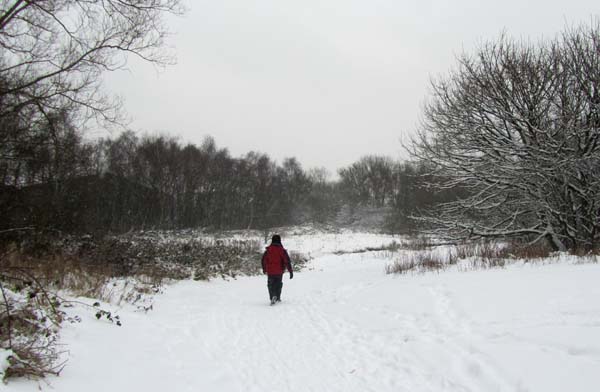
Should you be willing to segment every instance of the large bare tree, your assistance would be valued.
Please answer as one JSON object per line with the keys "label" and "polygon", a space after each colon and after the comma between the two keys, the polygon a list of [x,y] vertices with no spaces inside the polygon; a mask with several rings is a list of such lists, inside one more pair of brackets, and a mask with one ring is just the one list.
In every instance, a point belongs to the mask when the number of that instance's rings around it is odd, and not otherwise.
{"label": "large bare tree", "polygon": [[111,121],[116,119],[116,102],[100,92],[100,76],[103,71],[118,69],[126,64],[127,55],[134,55],[156,64],[164,65],[172,61],[172,57],[164,47],[167,31],[164,21],[165,14],[183,12],[179,0],[1,0],[0,5],[0,96],[4,103],[0,115],[5,116],[28,110],[39,115],[73,106],[84,109],[87,115],[92,114]]}
{"label": "large bare tree", "polygon": [[597,247],[600,231],[600,24],[596,21],[590,25],[569,29],[556,39],[535,44],[515,41],[503,36],[498,41],[484,45],[473,55],[464,54],[458,58],[458,65],[447,77],[432,81],[432,97],[426,105],[423,122],[411,145],[414,156],[433,164],[436,181],[443,188],[462,188],[469,195],[456,201],[443,204],[434,212],[423,217],[440,233],[458,238],[527,236],[533,241],[545,239],[556,250]]}

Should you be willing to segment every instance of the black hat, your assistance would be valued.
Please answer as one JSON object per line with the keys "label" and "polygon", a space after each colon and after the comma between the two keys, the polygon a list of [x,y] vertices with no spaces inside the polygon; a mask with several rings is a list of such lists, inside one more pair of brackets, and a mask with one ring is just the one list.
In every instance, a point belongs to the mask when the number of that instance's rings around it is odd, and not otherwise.
{"label": "black hat", "polygon": [[276,235],[278,234],[272,236],[272,243],[279,244],[281,244],[281,239],[280,235]]}

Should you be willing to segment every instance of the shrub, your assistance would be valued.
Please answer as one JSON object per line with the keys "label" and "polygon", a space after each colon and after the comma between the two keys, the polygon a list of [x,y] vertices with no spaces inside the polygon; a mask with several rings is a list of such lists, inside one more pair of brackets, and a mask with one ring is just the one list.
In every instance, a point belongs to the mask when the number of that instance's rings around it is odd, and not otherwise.
{"label": "shrub", "polygon": [[447,265],[455,263],[455,257],[452,252],[442,255],[437,252],[428,251],[426,252],[412,252],[398,258],[391,264],[386,266],[385,270],[387,274],[398,273],[403,274],[411,271],[416,272],[437,271],[444,268]]}
{"label": "shrub", "polygon": [[61,323],[65,317],[65,313],[59,310],[61,300],[55,295],[49,292],[45,288],[29,269],[6,266],[5,257],[0,260],[0,290],[2,294],[0,304],[0,350],[6,350],[9,354],[6,359],[8,363],[3,365],[4,371],[1,377],[5,380],[11,377],[43,377],[49,374],[58,374],[64,364],[59,362],[60,354],[57,343],[57,334]]}
{"label": "shrub", "polygon": [[[490,241],[478,241],[480,242],[463,243],[451,248],[444,254],[430,250],[407,254],[396,260],[385,268],[387,273],[406,273],[410,271],[420,272],[438,270],[457,264],[459,260],[465,260],[473,268],[492,268],[503,267],[511,260],[519,259],[527,262],[551,256],[551,251],[546,244],[531,244],[514,241],[506,243],[501,243]],[[421,237],[417,240],[402,244],[408,249],[430,249],[434,244],[425,237]]]}

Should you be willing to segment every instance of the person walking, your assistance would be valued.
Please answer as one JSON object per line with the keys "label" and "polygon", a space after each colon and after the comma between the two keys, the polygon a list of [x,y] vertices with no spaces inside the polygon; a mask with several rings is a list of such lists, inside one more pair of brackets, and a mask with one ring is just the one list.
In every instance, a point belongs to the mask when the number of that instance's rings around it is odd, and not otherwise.
{"label": "person walking", "polygon": [[267,283],[271,305],[281,301],[281,293],[283,284],[281,280],[286,269],[289,273],[289,278],[293,280],[293,270],[291,261],[286,249],[282,245],[280,235],[273,235],[271,241],[271,245],[267,247],[262,257],[262,269],[264,274],[267,274]]}

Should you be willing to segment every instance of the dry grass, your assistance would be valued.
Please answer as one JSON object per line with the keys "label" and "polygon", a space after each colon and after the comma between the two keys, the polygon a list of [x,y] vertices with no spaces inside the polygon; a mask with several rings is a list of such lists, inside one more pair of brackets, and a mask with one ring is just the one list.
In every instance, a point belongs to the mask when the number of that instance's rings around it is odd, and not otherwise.
{"label": "dry grass", "polygon": [[302,269],[306,266],[307,262],[311,259],[305,254],[300,252],[295,251],[291,251],[290,250],[289,255],[292,261],[294,269],[297,271]]}
{"label": "dry grass", "polygon": [[386,274],[405,274],[409,272],[415,272],[420,273],[430,271],[438,271],[446,267],[446,266],[454,263],[454,257],[452,253],[442,256],[438,253],[430,251],[424,252],[411,252],[396,259],[393,263],[386,266]]}
{"label": "dry grass", "polygon": [[580,249],[572,250],[568,253],[575,255],[579,257],[589,258],[593,258],[593,256],[600,256],[600,248],[589,250],[591,249]]}
{"label": "dry grass", "polygon": [[[120,267],[113,264],[92,264],[70,256],[50,255],[45,258],[32,257],[13,251],[5,260],[3,266],[9,268],[18,268],[28,272],[37,279],[40,284],[48,290],[59,292],[64,291],[75,297],[85,297],[92,298],[107,302],[111,302],[115,298],[111,283],[116,277],[122,277]],[[160,287],[166,279],[170,278],[173,274],[164,268],[152,265],[139,267],[134,276],[137,286],[142,293],[151,291],[153,287]]]}
{"label": "dry grass", "polygon": [[521,260],[525,262],[534,262],[549,257],[552,252],[547,246],[541,243],[534,244],[522,243],[517,241],[513,241],[505,243],[498,243],[489,241],[464,244],[459,245],[456,250],[458,259],[470,259],[474,267],[481,268],[488,268],[503,267],[512,260]]}
{"label": "dry grass", "polygon": [[432,248],[437,245],[432,241],[431,237],[422,235],[421,236],[411,237],[401,243],[400,246],[402,249],[413,250],[417,251],[420,250],[427,250]]}
{"label": "dry grass", "polygon": [[455,265],[462,261],[471,269],[501,268],[515,260],[520,260],[526,262],[534,262],[545,259],[551,255],[551,250],[543,244],[526,244],[515,241],[506,243],[501,243],[486,241],[466,243],[455,246],[444,253],[436,252],[430,249],[435,245],[425,237],[421,237],[410,242],[406,248],[417,253],[410,253],[400,256],[396,255],[396,260],[385,268],[387,273],[398,273],[436,271]]}

